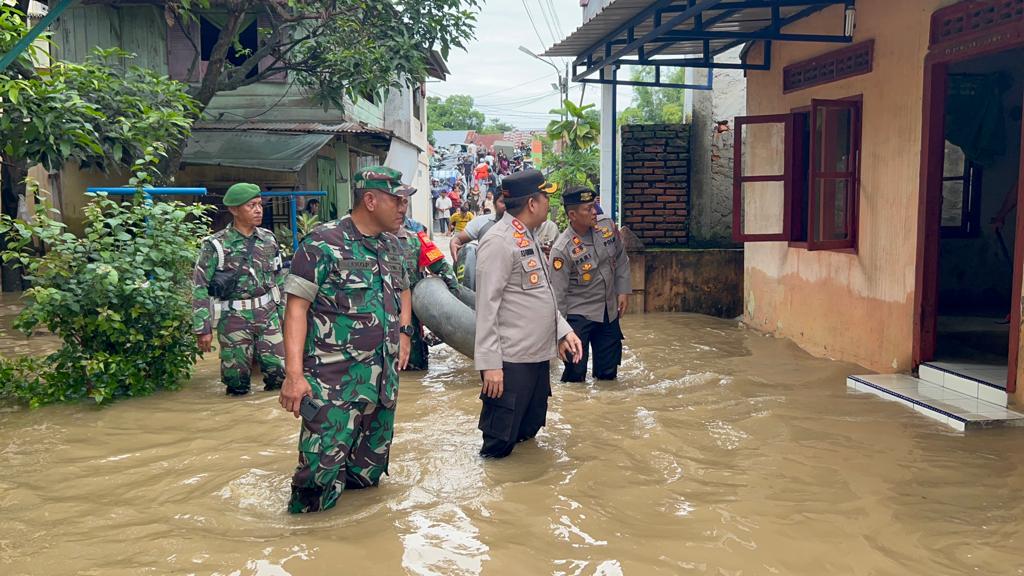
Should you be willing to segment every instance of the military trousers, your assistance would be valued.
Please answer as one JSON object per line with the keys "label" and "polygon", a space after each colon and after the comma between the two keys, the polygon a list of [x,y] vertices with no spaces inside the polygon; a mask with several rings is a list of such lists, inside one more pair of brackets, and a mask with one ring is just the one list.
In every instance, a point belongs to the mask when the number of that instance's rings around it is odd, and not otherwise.
{"label": "military trousers", "polygon": [[334,507],[345,489],[360,489],[378,485],[382,474],[387,473],[390,446],[392,441],[395,410],[366,402],[326,402],[312,421],[304,419],[300,433],[298,465],[292,479],[289,513],[302,513],[326,510]]}
{"label": "military trousers", "polygon": [[284,379],[284,352],[281,322],[281,310],[276,303],[272,302],[265,307],[252,310],[227,310],[223,312],[217,326],[222,381],[226,387],[228,394],[246,394],[250,389],[251,372],[254,359],[258,361],[263,375],[265,390],[280,389]]}
{"label": "military trousers", "polygon": [[428,364],[429,348],[423,336],[423,329],[422,324],[417,317],[413,314],[411,327],[415,331],[411,337],[411,346],[409,360],[406,369],[408,371],[422,371],[428,369]]}
{"label": "military trousers", "polygon": [[509,455],[518,442],[534,438],[546,422],[548,399],[551,395],[550,378],[550,361],[534,363],[517,363],[503,362],[503,394],[498,398],[490,398],[481,393],[480,398],[483,402],[478,426],[483,436],[483,443],[480,454],[485,457],[502,458]]}
{"label": "military trousers", "polygon": [[593,375],[596,380],[613,380],[617,378],[617,368],[621,364],[623,336],[618,318],[609,323],[607,310],[603,322],[594,322],[579,315],[568,315],[566,319],[582,342],[583,354],[579,362],[565,362],[561,381],[566,382],[583,382],[586,377],[588,361],[593,350]]}

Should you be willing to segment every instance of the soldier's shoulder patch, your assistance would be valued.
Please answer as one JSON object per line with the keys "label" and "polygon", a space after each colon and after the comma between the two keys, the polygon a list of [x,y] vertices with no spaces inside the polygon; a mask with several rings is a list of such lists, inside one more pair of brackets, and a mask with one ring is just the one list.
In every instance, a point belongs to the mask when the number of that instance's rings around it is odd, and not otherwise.
{"label": "soldier's shoulder patch", "polygon": [[552,262],[552,267],[553,265],[554,270],[558,271],[562,269],[564,265],[564,261],[563,259],[559,257],[555,257]]}

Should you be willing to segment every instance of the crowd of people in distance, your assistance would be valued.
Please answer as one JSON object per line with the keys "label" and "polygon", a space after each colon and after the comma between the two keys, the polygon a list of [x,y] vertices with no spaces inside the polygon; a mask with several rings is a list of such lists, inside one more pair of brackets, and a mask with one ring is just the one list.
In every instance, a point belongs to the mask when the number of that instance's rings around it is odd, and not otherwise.
{"label": "crowd of people in distance", "polygon": [[459,168],[457,175],[431,178],[431,191],[434,208],[435,232],[444,235],[453,235],[464,230],[467,223],[476,216],[495,213],[495,194],[499,190],[503,178],[511,174],[532,167],[529,158],[529,145],[525,143],[516,149],[510,159],[503,151],[469,145],[467,152],[460,154],[457,164]]}

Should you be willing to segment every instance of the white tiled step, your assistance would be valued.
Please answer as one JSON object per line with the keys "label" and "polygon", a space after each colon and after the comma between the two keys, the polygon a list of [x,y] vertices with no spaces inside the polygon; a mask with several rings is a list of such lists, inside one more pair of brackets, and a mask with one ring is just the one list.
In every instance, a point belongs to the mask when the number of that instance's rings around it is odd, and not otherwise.
{"label": "white tiled step", "polygon": [[847,387],[858,392],[871,393],[883,399],[899,402],[926,416],[959,430],[1005,426],[1024,426],[1024,414],[990,402],[908,375],[896,374],[876,375],[851,376],[847,378]]}
{"label": "white tiled step", "polygon": [[1008,396],[1005,390],[1006,386],[1006,367],[1002,366],[940,362],[931,362],[920,365],[919,370],[919,376],[921,380],[942,386],[985,401],[1003,406],[1008,406]]}

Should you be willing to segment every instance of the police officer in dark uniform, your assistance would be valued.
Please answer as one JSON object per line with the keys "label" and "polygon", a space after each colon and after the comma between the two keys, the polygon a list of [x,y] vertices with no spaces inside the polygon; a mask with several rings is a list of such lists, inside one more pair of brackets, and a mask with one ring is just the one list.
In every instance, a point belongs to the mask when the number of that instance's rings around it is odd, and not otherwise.
{"label": "police officer in dark uniform", "polygon": [[509,455],[517,442],[533,438],[545,423],[548,400],[550,395],[549,362],[556,355],[578,362],[582,356],[581,343],[557,309],[548,266],[535,233],[546,218],[549,207],[549,196],[557,187],[546,182],[538,170],[528,170],[505,177],[503,192],[507,212],[481,240],[477,256],[476,325],[474,362],[483,380],[481,397],[483,404],[479,424],[483,437],[482,456],[500,458]]}
{"label": "police officer in dark uniform", "polygon": [[552,284],[560,313],[564,314],[583,345],[582,359],[577,362],[566,361],[561,380],[567,382],[581,382],[585,379],[589,352],[593,350],[593,374],[596,379],[614,380],[621,362],[623,337],[618,318],[626,311],[631,285],[629,261],[617,227],[607,215],[598,216],[595,207],[596,194],[591,188],[575,187],[563,192],[563,204],[570,225],[557,239],[551,249]]}

